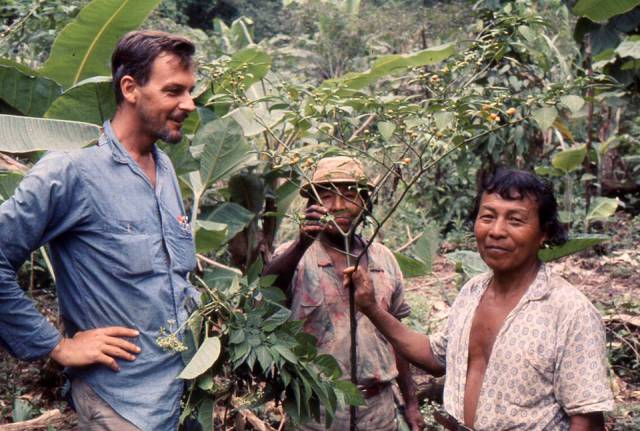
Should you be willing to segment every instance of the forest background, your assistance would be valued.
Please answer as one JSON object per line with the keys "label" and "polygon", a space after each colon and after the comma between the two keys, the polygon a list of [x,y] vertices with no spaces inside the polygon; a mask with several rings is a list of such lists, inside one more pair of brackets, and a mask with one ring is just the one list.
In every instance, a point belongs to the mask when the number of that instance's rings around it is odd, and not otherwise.
{"label": "forest background", "polygon": [[[357,404],[360,395],[345,382],[334,360],[316,353],[312,343],[289,318],[281,293],[258,275],[276,245],[296,234],[303,203],[296,191],[320,157],[346,152],[364,160],[376,181],[375,208],[362,232],[393,248],[408,281],[407,296],[414,311],[409,323],[419,330],[432,331],[446,318],[447,310],[463,281],[485,269],[474,248],[469,217],[478,178],[500,165],[533,170],[552,181],[562,206],[561,218],[571,230],[573,239],[565,248],[545,250],[541,256],[590,297],[605,316],[616,409],[607,419],[609,429],[640,428],[640,261],[640,106],[637,102],[640,64],[640,1],[478,1],[340,0],[95,1],[1,0],[0,13],[0,202],[8,198],[26,171],[46,150],[80,147],[94,142],[100,125],[114,110],[107,59],[118,37],[135,28],[154,28],[185,35],[196,43],[198,64],[197,112],[189,118],[185,140],[176,146],[162,145],[175,165],[195,233],[199,266],[191,281],[203,291],[205,305],[188,324],[186,339],[175,338],[176,327],[159,328],[159,342],[182,353],[189,364],[182,375],[189,383],[182,423],[206,429],[278,427],[309,419],[324,407],[330,413],[339,401]],[[25,421],[58,429],[72,429],[74,418],[61,398],[61,373],[51,362],[21,363],[0,354],[0,423],[25,429]],[[54,279],[44,247],[20,271],[20,283],[47,316],[57,322]],[[431,403],[439,402],[438,381],[418,376],[426,418],[431,421]]]}

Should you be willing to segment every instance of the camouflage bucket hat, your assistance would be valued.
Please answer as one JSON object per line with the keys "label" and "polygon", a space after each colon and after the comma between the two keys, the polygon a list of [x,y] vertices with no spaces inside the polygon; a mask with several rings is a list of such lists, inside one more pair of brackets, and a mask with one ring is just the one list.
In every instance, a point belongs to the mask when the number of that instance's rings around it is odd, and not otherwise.
{"label": "camouflage bucket hat", "polygon": [[359,160],[345,156],[336,156],[322,159],[318,161],[316,169],[312,177],[311,181],[305,184],[301,187],[300,194],[304,197],[311,197],[310,184],[316,185],[325,184],[356,184],[363,188],[365,187],[371,190],[375,187],[373,183],[366,175],[362,164]]}

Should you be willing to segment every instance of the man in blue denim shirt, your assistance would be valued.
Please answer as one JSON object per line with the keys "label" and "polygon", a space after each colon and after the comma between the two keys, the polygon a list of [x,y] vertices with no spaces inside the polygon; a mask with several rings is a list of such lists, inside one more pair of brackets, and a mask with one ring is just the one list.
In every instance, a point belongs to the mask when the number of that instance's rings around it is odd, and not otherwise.
{"label": "man in blue denim shirt", "polygon": [[[177,429],[183,383],[175,378],[183,367],[180,355],[162,350],[156,343],[160,328],[173,322],[178,327],[188,316],[186,306],[197,293],[188,283],[187,273],[195,268],[194,242],[186,217],[175,172],[167,156],[155,147],[155,141],[180,142],[182,122],[195,107],[190,93],[195,82],[192,60],[194,45],[186,39],[164,33],[144,31],[129,33],[118,44],[112,58],[114,88],[118,107],[113,120],[106,122],[98,145],[87,149],[49,154],[39,161],[18,187],[13,197],[0,206],[0,339],[3,347],[15,356],[26,360],[49,356],[67,368],[82,430],[170,430]],[[56,275],[60,310],[65,329],[64,337],[37,311],[16,282],[16,271],[33,251],[48,242]]]}

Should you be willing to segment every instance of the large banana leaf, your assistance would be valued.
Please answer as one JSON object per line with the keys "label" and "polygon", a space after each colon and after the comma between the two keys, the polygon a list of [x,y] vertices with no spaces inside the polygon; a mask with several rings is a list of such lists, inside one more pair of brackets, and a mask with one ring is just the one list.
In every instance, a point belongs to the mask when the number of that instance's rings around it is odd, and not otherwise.
{"label": "large banana leaf", "polygon": [[109,74],[109,61],[113,50],[119,38],[129,31],[138,28],[151,11],[157,6],[160,0],[94,0],[83,8],[75,19],[65,27],[55,40],[49,57],[41,70],[42,74],[55,80],[67,88],[89,77]]}
{"label": "large banana leaf", "polygon": [[23,153],[46,150],[65,150],[81,148],[97,141],[100,133],[100,128],[92,124],[68,121],[5,115],[0,115],[0,151],[11,153]]}
{"label": "large banana leaf", "polygon": [[37,72],[32,70],[25,66],[7,59],[0,59],[0,99],[1,99],[24,115],[39,117],[43,115],[51,104],[62,92],[61,86],[51,79],[39,76]]}
{"label": "large banana leaf", "polygon": [[349,73],[339,78],[325,81],[322,85],[344,84],[351,89],[358,90],[374,82],[380,78],[413,67],[417,67],[436,64],[446,59],[456,52],[452,44],[445,44],[423,50],[413,54],[397,54],[384,56],[375,61],[373,65],[369,71],[358,73]]}
{"label": "large banana leaf", "polygon": [[111,83],[111,77],[103,76],[97,76],[85,80],[71,87],[55,100],[45,114],[45,118],[50,118],[85,122],[98,125],[102,125],[104,121],[112,117],[115,112],[116,107],[115,98]]}
{"label": "large banana leaf", "polygon": [[640,5],[640,0],[579,0],[572,10],[577,16],[584,16],[595,22],[604,22],[611,18],[611,17],[625,13]]}

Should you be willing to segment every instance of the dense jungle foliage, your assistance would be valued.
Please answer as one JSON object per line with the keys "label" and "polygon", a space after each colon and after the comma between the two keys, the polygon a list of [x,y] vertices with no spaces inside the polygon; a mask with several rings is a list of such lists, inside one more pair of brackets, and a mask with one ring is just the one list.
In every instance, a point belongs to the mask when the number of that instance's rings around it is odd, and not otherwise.
{"label": "dense jungle foliage", "polygon": [[[101,124],[115,112],[108,61],[117,38],[136,28],[159,29],[188,36],[197,46],[198,84],[194,94],[198,109],[188,120],[185,139],[178,145],[160,144],[174,162],[194,230],[199,266],[191,281],[203,291],[203,306],[183,328],[158,328],[158,342],[181,353],[189,364],[181,376],[191,383],[184,402],[183,423],[198,421],[205,430],[233,423],[240,417],[253,426],[265,422],[277,426],[286,414],[291,424],[317,417],[322,407],[330,418],[338,403],[362,403],[361,396],[330,356],[317,354],[313,339],[301,332],[301,323],[289,321],[284,295],[259,273],[277,245],[297,232],[303,203],[297,197],[299,184],[309,177],[318,158],[343,152],[363,159],[375,179],[374,208],[363,229],[365,238],[382,240],[393,249],[406,277],[427,276],[437,255],[446,253],[466,279],[485,267],[473,249],[468,218],[479,178],[499,165],[534,170],[552,182],[561,201],[562,221],[571,228],[572,240],[565,246],[541,251],[541,259],[551,261],[589,248],[593,260],[626,248],[637,250],[640,203],[640,0],[614,2],[542,0],[417,1],[403,0],[181,0],[69,0],[2,0],[0,12],[0,202],[8,198],[26,171],[46,150],[82,147],[95,141]],[[616,374],[637,390],[640,380],[638,325],[623,324],[612,329],[611,360]],[[54,290],[47,254],[43,247],[21,271],[21,283],[29,292]],[[633,226],[626,242],[610,242],[615,211]],[[8,407],[16,421],[35,414],[16,393]],[[625,315],[638,316],[640,307],[637,297],[617,303]]]}

